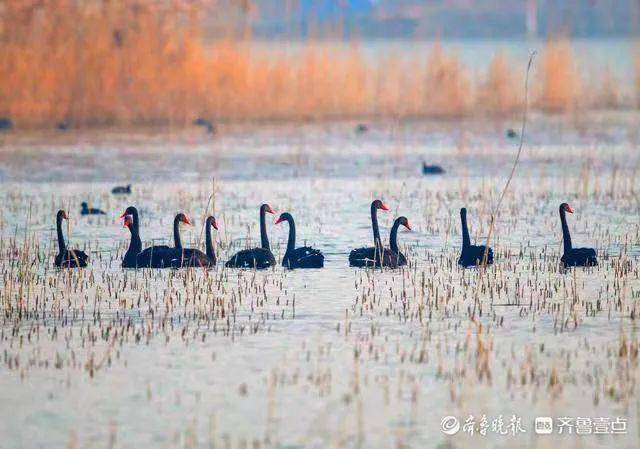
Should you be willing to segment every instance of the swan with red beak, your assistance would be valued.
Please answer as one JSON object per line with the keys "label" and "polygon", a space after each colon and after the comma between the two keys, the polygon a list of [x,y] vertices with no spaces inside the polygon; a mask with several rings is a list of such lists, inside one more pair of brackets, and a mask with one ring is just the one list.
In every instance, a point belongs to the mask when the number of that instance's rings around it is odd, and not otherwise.
{"label": "swan with red beak", "polygon": [[388,211],[389,207],[378,198],[371,203],[370,210],[373,235],[374,247],[365,247],[352,250],[349,256],[349,264],[353,267],[387,267],[394,268],[399,266],[399,259],[398,255],[388,248],[384,248],[380,236],[377,214],[378,210]]}

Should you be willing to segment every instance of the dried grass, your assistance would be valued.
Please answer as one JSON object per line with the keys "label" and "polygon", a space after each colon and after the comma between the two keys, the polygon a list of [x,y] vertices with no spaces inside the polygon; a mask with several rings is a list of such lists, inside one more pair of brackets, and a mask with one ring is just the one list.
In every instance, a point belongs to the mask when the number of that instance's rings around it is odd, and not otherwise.
{"label": "dried grass", "polygon": [[[12,0],[0,5],[0,117],[9,116],[18,127],[51,127],[62,121],[72,127],[95,126],[186,125],[198,117],[234,121],[312,120],[423,117],[454,118],[473,114],[510,116],[520,109],[518,64],[512,64],[503,53],[497,53],[486,72],[477,81],[454,53],[435,43],[426,55],[414,50],[371,59],[357,42],[329,45],[310,38],[295,52],[257,45],[246,26],[221,25],[218,35],[228,36],[208,43],[202,35],[204,4],[196,2],[101,0],[82,2],[71,0],[49,0],[43,3]],[[576,67],[568,40],[549,40],[542,54],[539,88],[534,105],[546,111],[563,112],[574,110],[581,95]],[[609,73],[597,86],[590,86],[590,106],[615,107],[621,103],[614,75]],[[227,0],[225,8],[235,3]]]}

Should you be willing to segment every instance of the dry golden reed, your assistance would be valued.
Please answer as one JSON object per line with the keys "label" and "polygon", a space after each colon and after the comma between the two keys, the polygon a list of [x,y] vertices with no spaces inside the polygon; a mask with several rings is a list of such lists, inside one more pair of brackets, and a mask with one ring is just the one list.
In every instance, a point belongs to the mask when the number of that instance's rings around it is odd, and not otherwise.
{"label": "dry golden reed", "polygon": [[542,67],[540,86],[542,90],[536,103],[541,109],[551,112],[565,112],[574,107],[579,91],[579,82],[570,45],[568,41],[564,40],[548,41],[541,63]]}
{"label": "dry golden reed", "polygon": [[[357,42],[330,44],[307,38],[297,51],[288,51],[277,45],[257,45],[247,26],[228,26],[229,30],[218,30],[215,41],[203,38],[204,7],[238,8],[240,18],[250,2],[230,0],[173,1],[129,0],[9,0],[0,4],[0,116],[9,116],[18,127],[50,127],[62,121],[73,127],[151,125],[183,126],[198,117],[231,121],[314,120],[425,117],[452,118],[473,114],[510,115],[522,108],[520,66],[509,61],[503,53],[497,53],[486,72],[476,80],[455,54],[435,43],[426,55],[416,51],[376,58],[367,57]],[[535,106],[548,111],[563,112],[574,108],[579,91],[575,65],[568,41],[549,41],[543,54]],[[607,106],[619,103],[612,76],[605,79],[594,98]]]}

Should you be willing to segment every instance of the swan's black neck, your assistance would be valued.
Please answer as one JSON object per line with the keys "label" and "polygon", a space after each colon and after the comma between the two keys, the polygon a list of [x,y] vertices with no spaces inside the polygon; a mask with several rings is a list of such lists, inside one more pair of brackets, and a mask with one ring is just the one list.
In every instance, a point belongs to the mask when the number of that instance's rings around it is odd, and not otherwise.
{"label": "swan's black neck", "polygon": [[65,251],[66,247],[64,236],[62,230],[62,224],[63,216],[61,212],[58,212],[56,219],[57,233],[57,237],[59,249],[59,253],[63,253]]}
{"label": "swan's black neck", "polygon": [[377,215],[377,208],[374,201],[371,206],[371,216],[372,226],[374,241],[374,245],[377,251],[382,249],[382,244],[380,236]]}
{"label": "swan's black neck", "polygon": [[567,253],[571,251],[572,247],[571,237],[570,234],[566,219],[566,213],[563,207],[561,205],[560,210],[560,215],[562,227],[563,238],[564,252]]}
{"label": "swan's black neck", "polygon": [[174,219],[173,229],[174,237],[174,245],[176,249],[182,249],[182,244],[181,240],[179,227],[180,221],[180,215],[177,215]]}
{"label": "swan's black neck", "polygon": [[141,239],[139,235],[139,218],[137,210],[133,209],[131,212],[132,220],[132,224],[129,229],[131,233],[131,239],[127,254],[136,255],[142,251],[142,246]]}
{"label": "swan's black neck", "polygon": [[289,232],[286,253],[287,254],[295,250],[296,238],[296,234],[295,223],[293,217],[289,214],[283,216],[289,225]]}
{"label": "swan's black neck", "polygon": [[464,207],[460,212],[461,222],[462,228],[463,248],[467,248],[471,245],[469,232],[467,224],[466,210]]}
{"label": "swan's black neck", "polygon": [[261,247],[264,249],[270,250],[269,242],[266,230],[266,217],[265,219],[266,210],[263,205],[260,209],[260,227],[261,243]]}
{"label": "swan's black neck", "polygon": [[400,222],[400,218],[399,218],[395,220],[390,233],[390,248],[394,253],[398,254],[399,250],[397,242],[397,236],[399,227],[401,223]]}
{"label": "swan's black neck", "polygon": [[215,265],[217,261],[216,255],[213,246],[213,242],[211,234],[211,228],[213,225],[213,221],[210,216],[206,222],[205,238],[206,250],[206,255],[208,260],[211,265]]}

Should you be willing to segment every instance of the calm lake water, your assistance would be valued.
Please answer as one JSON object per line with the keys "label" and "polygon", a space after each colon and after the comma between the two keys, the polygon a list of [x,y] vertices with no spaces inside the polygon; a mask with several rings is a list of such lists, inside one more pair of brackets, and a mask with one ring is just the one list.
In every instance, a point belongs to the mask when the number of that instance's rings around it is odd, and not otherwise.
{"label": "calm lake water", "polygon": [[[501,447],[638,447],[638,341],[636,320],[640,297],[640,260],[638,114],[604,113],[567,118],[533,115],[520,164],[500,210],[492,240],[497,262],[486,271],[462,270],[455,265],[461,245],[458,208],[467,206],[473,240],[485,241],[491,211],[508,176],[518,143],[505,135],[518,122],[371,123],[368,133],[356,134],[352,123],[292,126],[224,127],[215,138],[190,129],[177,132],[1,135],[0,148],[0,275],[4,312],[0,337],[0,447],[185,447],[276,448]],[[121,270],[120,262],[130,237],[118,217],[129,204],[140,208],[142,241],[170,242],[172,216],[183,210],[195,225],[181,230],[189,246],[202,245],[202,224],[213,189],[219,259],[225,261],[236,249],[258,242],[258,208],[264,201],[295,216],[298,240],[325,252],[325,269],[289,272],[279,268],[262,272],[231,270]],[[347,267],[349,249],[371,245],[369,203],[380,197],[392,208],[379,216],[385,242],[394,216],[407,215],[413,230],[400,233],[400,242],[411,263],[403,270],[358,270]],[[88,251],[91,265],[79,274],[52,269],[55,252],[55,211],[65,207],[70,213],[70,244]],[[576,213],[568,218],[575,245],[597,248],[599,268],[560,271],[561,239],[558,205],[568,201]],[[569,417],[592,434],[535,435],[535,416]],[[472,436],[462,429],[452,437],[441,432],[441,420],[448,415],[477,422]],[[287,228],[268,220],[268,231],[277,260],[283,257]],[[621,434],[594,434],[598,417],[627,424]],[[428,177],[420,174],[422,161],[443,165],[446,174]],[[78,214],[81,200],[108,213],[91,219]],[[132,182],[134,192],[125,198],[111,195],[111,187]],[[510,433],[514,414],[525,432]],[[483,414],[490,425],[485,435],[479,434]]]}

